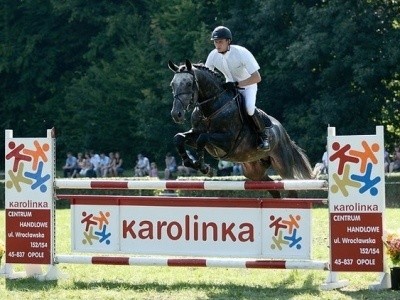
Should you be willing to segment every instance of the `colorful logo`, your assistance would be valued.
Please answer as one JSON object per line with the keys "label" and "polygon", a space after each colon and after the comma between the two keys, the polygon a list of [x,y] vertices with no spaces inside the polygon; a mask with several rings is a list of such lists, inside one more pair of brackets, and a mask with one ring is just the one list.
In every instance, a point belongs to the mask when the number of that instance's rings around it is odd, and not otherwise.
{"label": "colorful logo", "polygon": [[46,192],[48,188],[46,185],[51,178],[50,174],[44,174],[44,163],[48,161],[48,153],[50,149],[50,145],[47,143],[41,143],[36,139],[33,144],[35,148],[31,149],[25,148],[25,143],[17,144],[13,141],[10,141],[7,146],[6,153],[5,159],[12,162],[12,168],[8,172],[9,179],[6,183],[6,187],[9,189],[15,188],[18,193],[22,191],[22,185],[30,185],[31,189],[34,190],[39,189],[42,194]]}
{"label": "colorful logo", "polygon": [[99,211],[98,215],[94,215],[90,213],[90,214],[83,210],[82,215],[81,223],[85,225],[83,233],[84,238],[81,242],[85,245],[92,245],[95,243],[110,245],[111,241],[110,242],[111,233],[109,230],[110,219],[111,213],[107,211],[105,212]]}
{"label": "colorful logo", "polygon": [[[371,196],[376,196],[378,193],[378,188],[375,186],[383,179],[379,176],[373,177],[372,175],[373,167],[379,163],[376,154],[378,154],[380,149],[379,144],[375,143],[370,144],[364,140],[361,143],[363,149],[360,151],[355,149],[351,149],[351,145],[349,144],[342,145],[338,142],[334,142],[332,145],[333,154],[329,156],[330,162],[337,161],[338,165],[337,172],[332,174],[333,183],[331,187],[331,193],[340,193],[345,197],[349,196],[348,188],[356,188],[360,194],[363,194],[369,192]],[[354,168],[353,166],[357,167],[358,164],[360,168]]]}
{"label": "colorful logo", "polygon": [[287,218],[277,217],[275,215],[271,215],[270,218],[271,223],[267,226],[274,230],[272,237],[271,249],[276,250],[274,249],[282,250],[285,248],[295,249],[300,250],[302,246],[300,242],[304,239],[299,235],[299,233],[301,216],[289,214]]}

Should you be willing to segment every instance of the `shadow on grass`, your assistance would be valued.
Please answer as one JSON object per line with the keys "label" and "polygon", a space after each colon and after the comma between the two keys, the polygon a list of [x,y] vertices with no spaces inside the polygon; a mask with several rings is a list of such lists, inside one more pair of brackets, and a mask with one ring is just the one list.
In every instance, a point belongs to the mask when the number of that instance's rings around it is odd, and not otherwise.
{"label": "shadow on grass", "polygon": [[54,280],[50,281],[38,281],[37,279],[31,278],[11,279],[7,279],[6,277],[5,283],[6,289],[11,291],[13,290],[32,291],[36,291],[40,290],[42,291],[51,290],[57,287],[58,285],[58,281]]}
{"label": "shadow on grass", "polygon": [[303,294],[320,295],[319,284],[314,283],[314,276],[310,275],[304,282],[302,288],[295,287],[291,288],[290,286],[296,284],[296,275],[291,275],[279,282],[269,285],[246,285],[245,281],[243,284],[227,283],[203,283],[205,282],[193,283],[181,282],[169,284],[163,284],[156,282],[152,282],[136,284],[121,282],[106,281],[94,282],[86,282],[78,281],[74,282],[74,288],[79,289],[96,289],[100,288],[109,289],[128,289],[135,293],[147,293],[153,291],[160,294],[164,293],[169,294],[177,293],[181,291],[189,292],[193,290],[193,295],[196,295],[196,291],[200,291],[206,295],[207,299],[267,299],[265,297],[277,299],[286,299],[295,295]]}
{"label": "shadow on grass", "polygon": [[[110,290],[121,291],[128,290],[132,292],[132,296],[143,293],[166,294],[170,294],[182,292],[193,293],[194,298],[198,290],[209,299],[264,299],[268,298],[279,299],[287,299],[301,295],[306,295],[317,298],[321,298],[327,292],[320,290],[320,279],[316,280],[314,274],[308,274],[299,287],[299,277],[294,273],[289,275],[282,280],[268,285],[252,285],[229,283],[193,283],[181,282],[169,284],[165,284],[157,282],[135,283],[131,283],[124,281],[114,281],[110,280],[96,281],[75,281],[68,287],[63,287],[64,290],[76,291],[93,290]],[[58,286],[57,281],[49,281],[43,282],[32,279],[26,279],[10,280],[6,279],[6,289],[10,291],[46,291],[57,290]],[[335,296],[349,297],[353,299],[363,297],[377,299],[392,299],[393,295],[390,290],[380,292],[367,290],[349,291],[343,291],[337,290]]]}

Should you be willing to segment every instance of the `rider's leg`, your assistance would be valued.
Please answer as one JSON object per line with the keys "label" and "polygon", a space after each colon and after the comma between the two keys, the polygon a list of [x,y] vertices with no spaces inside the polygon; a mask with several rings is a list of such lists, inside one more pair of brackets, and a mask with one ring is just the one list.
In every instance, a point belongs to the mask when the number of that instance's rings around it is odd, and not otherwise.
{"label": "rider's leg", "polygon": [[259,149],[264,150],[270,150],[270,144],[271,130],[273,125],[272,124],[269,118],[264,119],[260,112],[256,109],[254,113],[251,117],[256,127],[256,129],[261,139],[261,141],[259,145],[258,146]]}
{"label": "rider's leg", "polygon": [[245,103],[246,111],[253,121],[256,127],[256,130],[260,137],[261,141],[257,148],[264,150],[270,150],[270,145],[271,129],[273,125],[271,121],[267,115],[262,116],[255,106],[256,99],[257,87],[253,88],[254,87],[250,87],[241,91],[241,92],[245,99]]}

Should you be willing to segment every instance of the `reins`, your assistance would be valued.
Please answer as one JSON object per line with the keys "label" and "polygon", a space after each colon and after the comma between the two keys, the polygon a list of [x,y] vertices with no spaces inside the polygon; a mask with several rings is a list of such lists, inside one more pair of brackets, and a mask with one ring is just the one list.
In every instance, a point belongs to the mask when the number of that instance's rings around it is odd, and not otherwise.
{"label": "reins", "polygon": [[[232,101],[237,99],[238,95],[238,94],[228,101],[221,107],[214,112],[209,116],[208,117],[204,116],[204,114],[201,109],[201,106],[206,104],[217,99],[222,95],[229,91],[225,90],[224,90],[216,95],[203,101],[194,100],[194,97],[196,90],[200,93],[200,90],[198,85],[198,81],[193,71],[182,70],[177,73],[187,73],[193,76],[193,80],[192,91],[190,92],[185,92],[177,93],[173,95],[174,99],[178,100],[184,109],[185,110],[189,110],[191,106],[198,107],[200,108],[200,112],[203,114],[203,118],[206,119],[210,120],[214,118],[221,112],[222,112],[225,107]],[[181,95],[189,95],[187,94],[191,94],[191,99],[189,103],[185,109],[185,107],[183,102],[180,98]]]}
{"label": "reins", "polygon": [[[205,117],[203,113],[203,118],[206,119],[211,120],[216,117],[219,113],[223,111],[224,108],[234,100],[236,100],[238,96],[238,94],[230,100],[228,101],[221,107],[212,113],[210,116],[206,117]],[[223,91],[223,92],[219,94],[219,95],[209,99],[206,101],[210,101],[217,98],[225,92],[227,91]],[[197,107],[205,103],[203,102],[199,103],[199,101]]]}
{"label": "reins", "polygon": [[222,92],[215,96],[201,102],[197,101],[197,105],[195,106],[199,106],[198,107],[207,103],[213,100],[215,100],[220,97],[223,93],[227,92],[228,91],[224,90]]}

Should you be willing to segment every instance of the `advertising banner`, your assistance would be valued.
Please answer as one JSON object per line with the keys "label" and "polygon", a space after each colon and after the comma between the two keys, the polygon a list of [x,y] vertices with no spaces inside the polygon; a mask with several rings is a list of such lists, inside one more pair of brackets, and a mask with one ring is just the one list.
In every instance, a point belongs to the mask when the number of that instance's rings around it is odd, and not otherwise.
{"label": "advertising banner", "polygon": [[151,254],[238,257],[298,258],[309,259],[311,246],[310,231],[310,205],[302,203],[296,204],[283,201],[266,201],[243,199],[243,207],[235,201],[232,207],[227,207],[226,202],[221,206],[217,203],[207,201],[195,200],[192,197],[190,206],[185,206],[186,201],[181,199],[169,200],[166,206],[160,204],[152,207],[153,200],[148,203],[144,201],[118,201],[113,205],[95,205],[96,200],[91,201],[94,205],[82,204],[74,200],[73,209],[73,251],[88,252]]}
{"label": "advertising banner", "polygon": [[330,225],[331,245],[331,265],[332,271],[383,271],[383,245],[382,241],[383,227],[383,215],[385,207],[384,158],[383,127],[378,125],[376,135],[346,136],[335,136],[335,129],[330,127],[328,131],[329,186]]}
{"label": "advertising banner", "polygon": [[11,130],[6,130],[5,151],[5,186],[6,238],[6,263],[51,264],[53,259],[52,255],[53,243],[53,228],[52,224],[53,214],[53,180],[54,175],[53,164],[53,141],[52,137],[42,138],[13,138]]}

